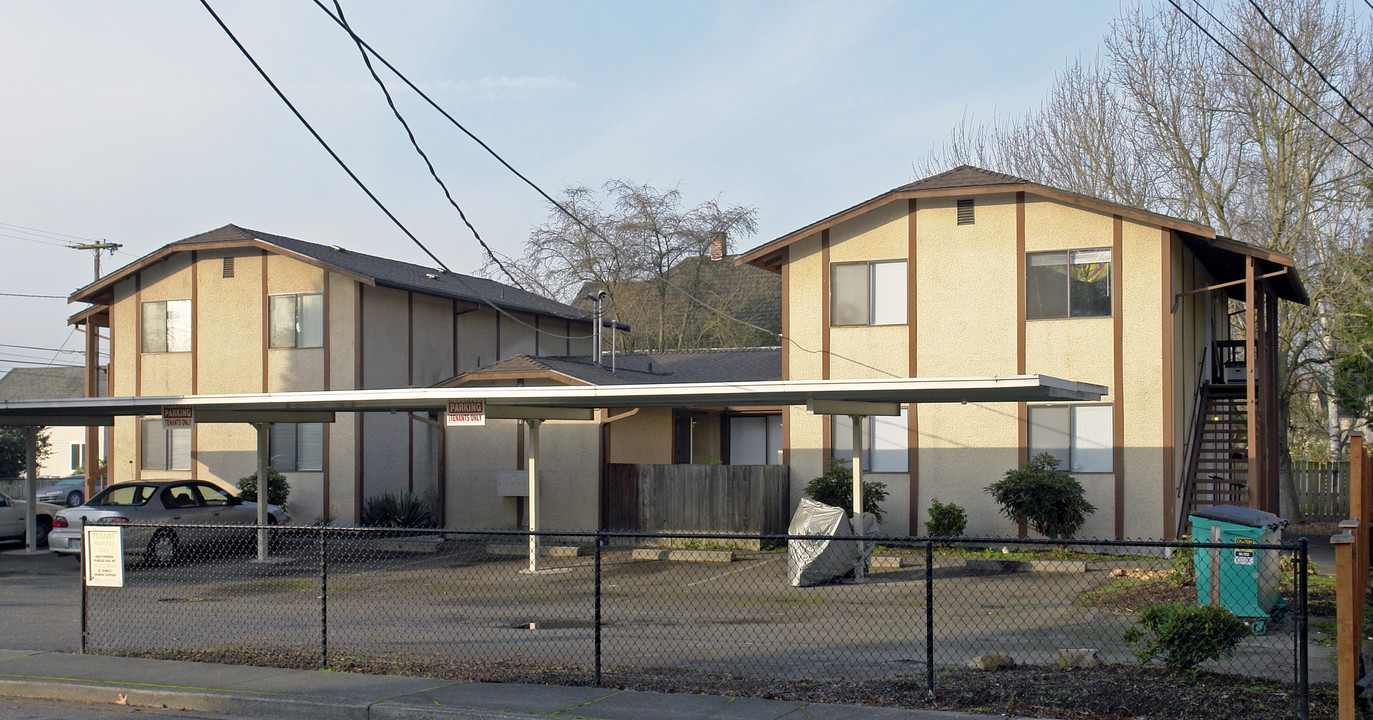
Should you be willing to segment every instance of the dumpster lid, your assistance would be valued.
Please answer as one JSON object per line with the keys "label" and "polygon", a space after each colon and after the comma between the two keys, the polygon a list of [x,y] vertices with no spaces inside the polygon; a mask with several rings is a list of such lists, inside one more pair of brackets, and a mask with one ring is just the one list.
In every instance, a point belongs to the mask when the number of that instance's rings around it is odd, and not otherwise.
{"label": "dumpster lid", "polygon": [[1197,510],[1191,513],[1190,517],[1200,518],[1259,528],[1278,528],[1286,526],[1289,521],[1272,513],[1248,507],[1232,505],[1218,505]]}

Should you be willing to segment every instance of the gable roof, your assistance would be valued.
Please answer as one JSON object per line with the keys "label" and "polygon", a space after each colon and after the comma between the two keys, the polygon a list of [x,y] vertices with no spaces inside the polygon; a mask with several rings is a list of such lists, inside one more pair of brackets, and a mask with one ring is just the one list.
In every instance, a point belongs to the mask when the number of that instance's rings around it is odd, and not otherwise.
{"label": "gable roof", "polygon": [[323,245],[230,225],[171,243],[72,293],[68,302],[109,303],[116,282],[178,252],[207,249],[250,247],[288,256],[313,265],[346,275],[364,284],[410,291],[472,303],[493,304],[505,310],[590,322],[592,314],[530,292],[491,280],[348,250],[338,246]]}
{"label": "gable roof", "polygon": [[[80,398],[86,396],[84,386],[85,368],[80,366],[46,366],[42,367],[12,368],[0,379],[0,400],[20,400],[62,398]],[[100,394],[104,395],[105,379],[105,368],[100,368],[99,373]]]}
{"label": "gable roof", "polygon": [[957,196],[962,197],[1009,192],[1025,192],[1072,205],[1178,231],[1191,248],[1202,247],[1212,262],[1203,262],[1219,278],[1212,265],[1230,266],[1247,255],[1259,261],[1263,275],[1285,270],[1285,274],[1273,280],[1280,297],[1303,304],[1309,303],[1309,298],[1295,270],[1294,260],[1287,255],[1217,235],[1213,228],[1197,223],[1037,183],[1021,178],[964,164],[944,172],[898,187],[759,246],[739,256],[738,263],[751,265],[779,273],[785,258],[784,249],[791,244],[894,201],[925,198]]}
{"label": "gable roof", "polygon": [[781,379],[781,349],[776,347],[760,348],[693,350],[621,354],[614,358],[614,371],[608,357],[598,366],[590,356],[533,357],[526,355],[513,356],[439,383],[438,387],[456,387],[465,385],[494,383],[507,384],[515,380],[541,379],[568,385],[618,385],[729,382],[757,382]]}

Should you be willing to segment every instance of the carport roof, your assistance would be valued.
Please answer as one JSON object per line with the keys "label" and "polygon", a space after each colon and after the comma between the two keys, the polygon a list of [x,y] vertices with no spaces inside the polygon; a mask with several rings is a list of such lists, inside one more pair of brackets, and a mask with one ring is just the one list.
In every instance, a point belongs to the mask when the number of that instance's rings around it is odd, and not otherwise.
{"label": "carport roof", "polygon": [[746,406],[806,405],[818,401],[905,403],[1098,401],[1107,391],[1106,387],[1040,375],[1021,375],[998,377],[939,378],[643,384],[609,386],[587,385],[560,386],[417,388],[224,395],[109,397],[8,401],[0,401],[0,425],[109,425],[116,416],[159,415],[164,405],[185,405],[194,408],[198,422],[256,422],[316,420],[321,413],[368,411],[396,411],[445,412],[450,400],[484,400],[492,417],[492,408],[536,408],[579,409],[653,407]]}

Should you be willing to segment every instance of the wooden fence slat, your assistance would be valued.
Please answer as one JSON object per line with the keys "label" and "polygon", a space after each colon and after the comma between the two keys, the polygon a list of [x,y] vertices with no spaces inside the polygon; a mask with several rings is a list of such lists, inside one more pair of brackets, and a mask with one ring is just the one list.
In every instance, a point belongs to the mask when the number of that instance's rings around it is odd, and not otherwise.
{"label": "wooden fence slat", "polygon": [[790,482],[787,467],[778,465],[653,465],[609,464],[602,496],[606,529],[672,532],[696,532],[785,533],[790,515]]}

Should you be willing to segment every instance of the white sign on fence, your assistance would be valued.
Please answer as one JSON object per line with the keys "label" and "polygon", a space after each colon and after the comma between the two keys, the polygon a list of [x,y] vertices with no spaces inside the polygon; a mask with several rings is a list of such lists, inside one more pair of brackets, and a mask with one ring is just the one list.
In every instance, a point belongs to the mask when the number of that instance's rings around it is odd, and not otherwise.
{"label": "white sign on fence", "polygon": [[189,428],[193,427],[194,420],[193,407],[185,405],[171,405],[162,407],[162,418],[164,428]]}
{"label": "white sign on fence", "polygon": [[446,426],[485,426],[485,413],[484,400],[450,400],[448,404],[446,416]]}
{"label": "white sign on fence", "polygon": [[82,531],[82,557],[85,585],[96,587],[124,587],[124,566],[122,528],[118,526],[100,526],[84,525]]}

